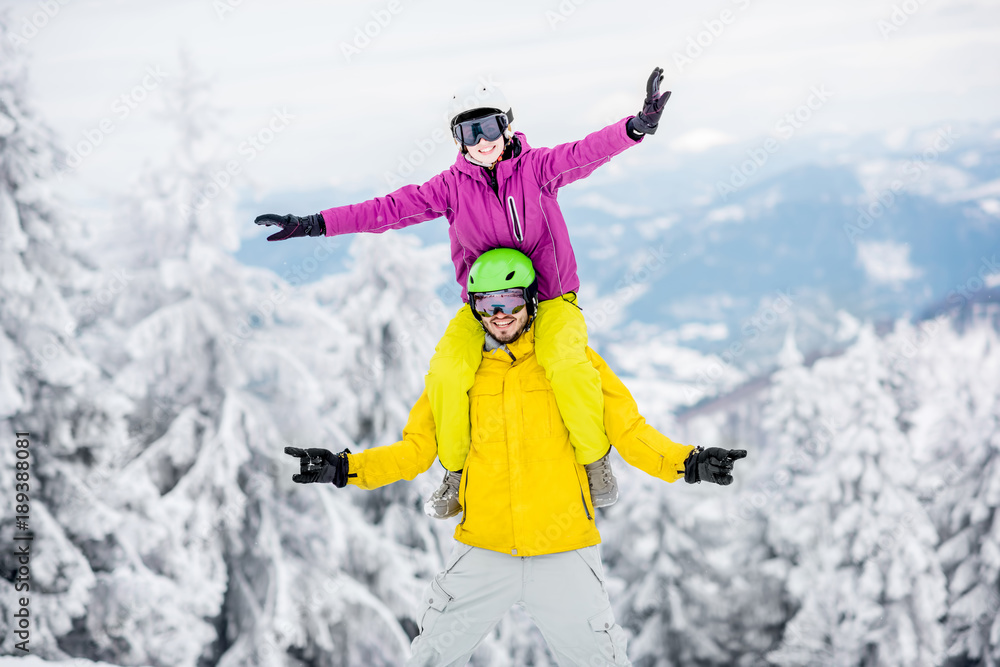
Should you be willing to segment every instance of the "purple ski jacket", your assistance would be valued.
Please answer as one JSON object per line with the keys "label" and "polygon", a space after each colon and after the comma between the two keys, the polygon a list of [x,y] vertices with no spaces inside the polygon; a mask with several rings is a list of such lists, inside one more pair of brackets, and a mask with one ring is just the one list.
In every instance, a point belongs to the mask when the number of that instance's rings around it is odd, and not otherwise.
{"label": "purple ski jacket", "polygon": [[578,292],[580,285],[575,257],[565,221],[556,200],[559,188],[587,176],[620,152],[637,143],[627,135],[626,118],[580,140],[548,148],[530,148],[523,134],[515,133],[522,146],[519,155],[501,160],[495,167],[496,193],[491,185],[490,170],[470,163],[461,153],[450,168],[421,185],[407,185],[387,195],[361,203],[322,210],[328,236],[359,232],[383,232],[389,229],[398,229],[443,216],[448,219],[452,258],[463,299],[467,301],[467,276],[473,262],[485,251],[501,247],[518,249],[532,260],[537,275],[540,300],[552,299],[568,292]]}

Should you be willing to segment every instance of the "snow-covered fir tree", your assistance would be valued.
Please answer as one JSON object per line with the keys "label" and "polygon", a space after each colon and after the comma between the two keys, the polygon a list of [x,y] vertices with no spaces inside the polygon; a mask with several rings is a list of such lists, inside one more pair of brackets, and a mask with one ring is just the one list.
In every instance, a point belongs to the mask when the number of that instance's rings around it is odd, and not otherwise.
{"label": "snow-covered fir tree", "polygon": [[926,471],[921,493],[937,526],[940,540],[937,557],[948,578],[947,661],[941,664],[958,665],[971,664],[1000,665],[1000,453],[1000,337],[986,317],[969,323],[961,333],[947,321],[931,320],[914,325],[901,325],[887,341],[903,413],[902,418],[921,468]]}
{"label": "snow-covered fir tree", "polygon": [[[73,267],[69,253],[56,262],[64,235],[55,235],[53,217],[31,197],[47,152],[32,121],[5,94],[4,129],[5,203],[3,223],[16,245],[3,251],[23,262],[22,283],[4,280],[5,331],[65,336],[66,346],[46,348],[60,363],[32,368],[29,341],[5,338],[4,372],[10,407],[6,430],[30,428],[53,456],[37,464],[53,500],[33,507],[41,566],[36,576],[52,600],[37,599],[33,653],[54,659],[77,655],[122,664],[180,665],[361,664],[399,664],[410,640],[403,627],[415,604],[399,615],[386,606],[420,588],[398,547],[368,525],[347,494],[290,484],[292,465],[280,451],[285,444],[341,449],[354,443],[336,421],[324,418],[351,395],[344,382],[355,341],[337,316],[344,303],[325,308],[292,293],[271,273],[240,266],[229,255],[237,236],[227,192],[210,187],[223,142],[212,131],[208,89],[196,74],[183,68],[168,98],[180,141],[170,163],[145,172],[105,236],[101,279],[71,281],[87,291],[76,298],[81,314],[78,331],[60,300],[59,272]],[[381,585],[350,575],[369,572],[380,563]],[[19,264],[3,258],[11,279]],[[81,378],[98,377],[103,383],[89,387]],[[66,330],[79,335],[79,352]],[[48,310],[33,314],[32,303]]]}
{"label": "snow-covered fir tree", "polygon": [[762,454],[787,470],[787,486],[767,509],[768,541],[777,554],[789,562],[787,588],[796,608],[785,629],[782,645],[769,656],[776,664],[931,665],[939,663],[945,641],[939,621],[945,610],[945,580],[935,556],[937,536],[927,511],[917,496],[919,470],[897,420],[899,409],[892,395],[888,367],[882,344],[869,327],[843,357],[820,361],[812,368],[790,367],[777,374],[768,405],[768,429],[774,438],[771,450]]}
{"label": "snow-covered fir tree", "polygon": [[[12,500],[15,490],[28,494],[28,525],[15,524],[14,507],[0,517],[0,537],[6,546],[15,544],[12,537],[32,534],[30,575],[15,584],[19,566],[11,548],[4,548],[0,562],[0,654],[66,657],[56,639],[72,632],[74,621],[86,613],[87,590],[94,584],[94,573],[82,545],[73,541],[56,516],[65,487],[56,463],[62,459],[84,463],[93,455],[76,437],[92,420],[115,422],[102,405],[102,384],[98,371],[75,342],[78,318],[72,304],[79,291],[94,283],[96,276],[70,244],[76,224],[52,194],[60,155],[52,135],[29,103],[23,56],[9,38],[5,15],[0,15],[0,439],[13,445],[15,432],[30,433],[28,469],[16,469],[12,451],[0,462],[0,485]],[[25,638],[14,635],[13,608],[23,596],[29,600],[31,623],[30,641],[18,646]]]}
{"label": "snow-covered fir tree", "polygon": [[[759,461],[740,461],[735,486],[723,489],[714,485],[689,486],[682,481],[667,485],[619,462],[615,469],[622,489],[620,502],[601,514],[602,549],[608,574],[622,590],[611,595],[618,621],[630,632],[629,656],[636,666],[757,664],[776,643],[784,619],[783,570],[768,562],[768,549],[761,537],[765,527],[755,511],[741,512],[734,497],[743,484],[743,476]],[[723,437],[690,443],[682,437],[684,430],[672,424],[664,431],[686,444],[746,449],[748,442]]]}
{"label": "snow-covered fir tree", "polygon": [[726,654],[716,643],[707,624],[719,605],[711,602],[721,603],[719,581],[705,560],[703,546],[690,533],[691,523],[684,524],[684,516],[691,517],[691,508],[677,497],[677,483],[668,487],[661,481],[641,479],[643,473],[624,469],[625,465],[619,457],[616,473],[624,489],[619,505],[600,513],[598,517],[603,538],[602,553],[608,573],[623,584],[623,591],[612,599],[618,622],[632,634],[628,653],[634,664],[650,667],[694,663],[698,660],[721,664]]}
{"label": "snow-covered fir tree", "polygon": [[[213,130],[207,87],[197,75],[182,70],[167,111],[179,130],[179,146],[171,164],[148,173],[118,220],[131,223],[135,238],[124,242],[116,259],[129,267],[134,285],[115,302],[103,339],[127,341],[122,355],[104,347],[101,356],[114,366],[114,382],[139,408],[129,419],[157,424],[121,469],[109,491],[122,517],[115,534],[125,533],[140,557],[130,568],[107,575],[103,595],[111,612],[151,577],[163,592],[156,606],[134,601],[126,615],[132,625],[115,640],[130,643],[131,652],[113,649],[133,663],[169,659],[169,664],[284,665],[287,656],[315,665],[397,664],[409,646],[393,601],[416,586],[406,567],[394,567],[397,549],[366,523],[347,495],[330,488],[298,487],[287,481],[295,464],[282,453],[283,445],[320,446],[337,451],[355,442],[328,416],[353,396],[343,380],[357,342],[343,322],[344,302],[323,308],[283,286],[272,273],[239,266],[228,254],[237,239],[229,193],[213,178],[226,158],[224,141]],[[106,624],[99,606],[90,618],[95,634]],[[375,570],[382,574],[378,583],[362,576]]]}

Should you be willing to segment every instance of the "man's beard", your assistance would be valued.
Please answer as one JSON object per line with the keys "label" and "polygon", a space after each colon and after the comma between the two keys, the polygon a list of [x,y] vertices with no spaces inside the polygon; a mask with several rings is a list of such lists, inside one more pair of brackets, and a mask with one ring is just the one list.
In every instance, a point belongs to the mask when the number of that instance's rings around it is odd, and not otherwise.
{"label": "man's beard", "polygon": [[527,324],[519,327],[515,323],[515,325],[501,332],[496,333],[492,333],[489,328],[486,329],[487,333],[495,340],[499,343],[506,345],[515,341],[527,330]]}

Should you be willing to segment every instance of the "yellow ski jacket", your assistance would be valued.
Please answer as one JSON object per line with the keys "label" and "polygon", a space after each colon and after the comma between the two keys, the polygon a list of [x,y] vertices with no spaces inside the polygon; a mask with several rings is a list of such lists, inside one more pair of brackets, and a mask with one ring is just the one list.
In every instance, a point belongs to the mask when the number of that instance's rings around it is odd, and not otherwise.
{"label": "yellow ski jacket", "polygon": [[[516,556],[530,556],[562,552],[600,543],[585,468],[577,462],[543,367],[535,359],[533,330],[528,332],[507,347],[514,358],[501,349],[486,351],[470,392],[472,444],[461,479],[460,502],[465,511],[454,535],[459,542]],[[670,483],[684,476],[684,462],[694,447],[677,444],[647,424],[626,387],[596,352],[588,348],[588,355],[600,373],[605,405],[604,423],[609,440],[626,462]],[[410,480],[430,468],[436,457],[435,426],[426,390],[412,409],[401,442],[348,455],[351,475],[348,482],[368,490],[403,479]]]}

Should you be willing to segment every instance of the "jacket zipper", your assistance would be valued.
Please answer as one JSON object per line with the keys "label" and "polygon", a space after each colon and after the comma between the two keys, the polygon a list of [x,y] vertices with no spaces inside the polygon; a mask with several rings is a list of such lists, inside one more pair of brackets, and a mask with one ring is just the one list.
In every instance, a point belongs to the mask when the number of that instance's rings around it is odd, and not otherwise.
{"label": "jacket zipper", "polygon": [[516,208],[514,197],[508,195],[507,202],[512,224],[514,237],[519,242],[523,242],[523,232]]}
{"label": "jacket zipper", "polygon": [[499,200],[500,197],[498,189],[498,181],[496,175],[495,166],[492,168],[485,168],[489,176],[490,186],[493,191]]}
{"label": "jacket zipper", "polygon": [[468,498],[467,489],[469,472],[469,468],[467,466],[464,472],[462,481],[463,487],[463,491],[462,495],[464,502],[462,519],[459,525],[463,525],[467,519],[468,513]]}
{"label": "jacket zipper", "polygon": [[[523,242],[523,230],[516,208],[515,202],[513,196],[508,196],[507,201],[508,210],[511,221],[513,237],[518,243]],[[503,201],[499,191],[498,180],[496,174],[496,165],[491,168],[486,168],[488,175],[490,186],[499,200]]]}
{"label": "jacket zipper", "polygon": [[581,494],[581,500],[583,504],[586,515],[589,521],[593,519],[587,506],[585,493],[583,487],[578,478],[578,484],[580,488]]}

